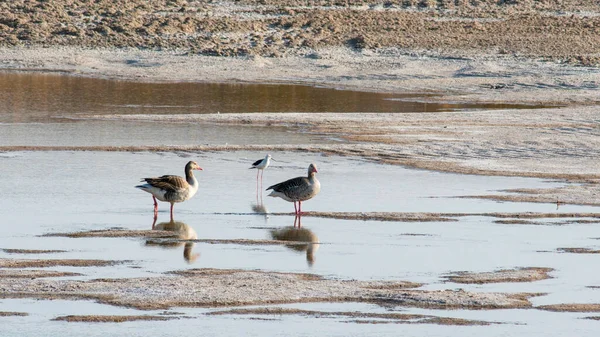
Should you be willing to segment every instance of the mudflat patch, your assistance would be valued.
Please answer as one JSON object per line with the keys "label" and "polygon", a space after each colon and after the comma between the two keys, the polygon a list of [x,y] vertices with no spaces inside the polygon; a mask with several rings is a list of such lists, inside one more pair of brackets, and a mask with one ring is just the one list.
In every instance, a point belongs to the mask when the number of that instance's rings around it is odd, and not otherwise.
{"label": "mudflat patch", "polygon": [[97,267],[110,266],[123,263],[126,261],[102,260],[98,260],[92,259],[88,260],[84,259],[0,259],[0,268],[39,268],[60,266],[81,267]]}
{"label": "mudflat patch", "polygon": [[178,319],[178,317],[150,315],[130,315],[126,316],[110,315],[70,315],[66,316],[60,316],[51,320],[55,321],[78,322],[108,323],[116,323],[136,321],[163,321],[175,319]]}
{"label": "mudflat patch", "polygon": [[10,254],[43,254],[60,253],[67,252],[64,250],[45,250],[25,249],[0,249],[4,252]]}
{"label": "mudflat patch", "polygon": [[52,277],[60,277],[81,276],[82,274],[70,272],[54,271],[43,270],[17,269],[0,269],[0,278],[27,278],[34,279],[32,278]]}
{"label": "mudflat patch", "polygon": [[17,316],[26,316],[30,315],[28,313],[20,312],[12,312],[0,311],[0,317]]}
{"label": "mudflat patch", "polygon": [[565,304],[560,304],[546,305],[534,307],[537,309],[549,311],[560,312],[600,312],[600,304],[596,303],[584,304],[586,303],[563,303]]}
{"label": "mudflat patch", "polygon": [[172,307],[212,307],[290,303],[331,302],[363,302],[402,306],[430,308],[465,308],[478,309],[521,308],[532,307],[528,299],[539,294],[483,293],[447,290],[443,291],[433,291],[406,289],[416,285],[411,282],[358,281],[354,280],[326,279],[318,275],[254,271],[209,269],[192,269],[159,277],[118,279],[99,279],[86,281],[39,279],[0,279],[0,298],[49,298],[94,299],[106,304],[143,309],[166,309]]}
{"label": "mudflat patch", "polygon": [[445,317],[440,317],[428,315],[396,313],[369,313],[354,311],[349,312],[345,311],[323,311],[305,310],[290,308],[271,307],[267,308],[231,309],[232,310],[214,311],[206,315],[242,315],[246,316],[285,315],[293,315],[306,316],[316,318],[352,318],[349,322],[360,323],[380,324],[384,323],[409,324],[428,324],[451,325],[490,325],[492,322]]}
{"label": "mudflat patch", "polygon": [[178,239],[178,233],[172,231],[156,230],[138,230],[116,229],[108,229],[106,230],[98,230],[74,232],[62,233],[51,233],[45,234],[42,236],[59,237],[82,238],[98,237],[109,238],[145,238],[154,239],[149,243],[164,243],[162,244],[190,242],[214,244],[232,244],[253,246],[256,245],[306,245],[306,242],[300,240],[294,241],[287,240],[249,239]]}
{"label": "mudflat patch", "polygon": [[176,237],[178,234],[172,231],[158,230],[132,230],[117,228],[113,229],[95,230],[74,232],[52,233],[48,233],[41,235],[45,237],[59,237],[80,238],[101,237],[110,238],[131,237],[154,238],[167,238]]}
{"label": "mudflat patch", "polygon": [[456,283],[475,284],[497,283],[518,282],[531,282],[551,278],[549,274],[554,269],[550,268],[528,267],[530,268],[521,268],[504,270],[500,270],[492,272],[483,272],[479,273],[465,272],[458,272],[444,277],[448,280],[447,281]]}
{"label": "mudflat patch", "polygon": [[600,254],[600,250],[588,248],[574,247],[570,247],[572,248],[566,247],[568,248],[557,248],[558,253],[559,252],[565,253],[584,254]]}

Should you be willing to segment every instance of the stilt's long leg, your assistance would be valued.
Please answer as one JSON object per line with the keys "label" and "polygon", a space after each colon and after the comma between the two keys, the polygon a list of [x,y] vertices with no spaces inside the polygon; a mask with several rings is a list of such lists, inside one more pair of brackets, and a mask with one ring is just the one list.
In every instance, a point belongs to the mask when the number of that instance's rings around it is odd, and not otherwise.
{"label": "stilt's long leg", "polygon": [[171,209],[170,207],[171,215],[171,222],[175,221],[174,220],[173,215],[173,211],[174,203],[171,203]]}
{"label": "stilt's long leg", "polygon": [[295,213],[297,216],[298,213],[298,211],[295,200],[294,203]]}
{"label": "stilt's long leg", "polygon": [[261,190],[262,192],[263,186],[263,180],[264,170],[261,170],[261,185],[260,183]]}

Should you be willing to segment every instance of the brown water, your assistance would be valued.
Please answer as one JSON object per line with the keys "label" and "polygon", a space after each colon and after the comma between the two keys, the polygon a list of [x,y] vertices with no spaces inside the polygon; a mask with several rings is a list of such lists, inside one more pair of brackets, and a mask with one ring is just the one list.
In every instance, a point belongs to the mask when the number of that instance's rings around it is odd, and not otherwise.
{"label": "brown water", "polygon": [[470,104],[428,103],[420,101],[427,96],[373,93],[332,89],[298,85],[264,84],[167,83],[146,83],[88,78],[50,73],[0,72],[0,122],[11,123],[46,122],[55,117],[83,114],[177,114],[261,112],[430,112],[451,111],[463,109],[488,109],[533,108],[538,106],[501,104]]}

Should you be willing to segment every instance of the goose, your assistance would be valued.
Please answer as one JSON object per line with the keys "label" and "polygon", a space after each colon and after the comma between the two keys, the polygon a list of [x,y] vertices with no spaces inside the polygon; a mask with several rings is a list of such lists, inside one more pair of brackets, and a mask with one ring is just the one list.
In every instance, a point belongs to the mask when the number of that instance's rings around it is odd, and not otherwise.
{"label": "goose", "polygon": [[193,170],[203,170],[195,161],[189,161],[185,167],[185,179],[179,176],[171,175],[164,175],[160,177],[148,178],[141,179],[142,182],[146,182],[145,184],[134,186],[137,188],[149,193],[153,196],[154,206],[154,217],[157,218],[158,206],[157,199],[164,202],[168,202],[171,204],[170,211],[171,221],[173,221],[173,208],[175,203],[186,201],[195,195],[198,189],[198,182],[193,174]]}
{"label": "goose", "polygon": [[270,160],[274,160],[270,154],[268,154],[262,159],[260,159],[254,162],[249,169],[257,169],[257,178],[256,176],[257,182],[257,189],[258,191],[258,186],[259,170],[261,174],[260,178],[261,182],[261,187],[262,189],[262,184],[264,171],[270,164]]}
{"label": "goose", "polygon": [[[320,183],[315,175],[318,171],[316,165],[311,163],[308,168],[308,177],[298,177],[270,186],[265,190],[272,190],[272,192],[268,195],[274,197],[279,197],[287,201],[294,203],[295,211],[296,215],[302,215],[301,206],[301,202],[311,199],[319,193],[320,189]],[[298,207],[296,207],[296,202],[298,202]]]}

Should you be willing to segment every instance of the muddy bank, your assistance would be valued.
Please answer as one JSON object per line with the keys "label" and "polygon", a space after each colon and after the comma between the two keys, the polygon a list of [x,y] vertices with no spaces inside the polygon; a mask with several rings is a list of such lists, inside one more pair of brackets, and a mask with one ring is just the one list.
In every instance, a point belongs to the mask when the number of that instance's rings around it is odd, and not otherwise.
{"label": "muddy bank", "polygon": [[65,272],[57,271],[20,269],[15,270],[11,269],[0,269],[0,278],[30,278],[30,279],[46,277],[62,277],[81,276],[82,274],[70,272]]}
{"label": "muddy bank", "polygon": [[362,281],[325,279],[316,275],[236,270],[198,269],[152,278],[112,279],[101,279],[86,281],[35,279],[0,279],[0,298],[43,298],[92,299],[107,304],[144,309],[164,309],[177,306],[188,307],[212,307],[290,303],[325,302],[369,302],[389,305],[432,308],[459,308],[482,309],[516,308],[531,307],[528,298],[536,294],[479,293],[460,291],[432,291],[410,290],[416,284],[409,282],[384,282],[380,281],[366,282]]}
{"label": "muddy bank", "polygon": [[71,259],[0,259],[0,268],[27,268],[63,266],[78,267],[97,267],[110,266],[125,263],[130,261],[97,260]]}
{"label": "muddy bank", "polygon": [[556,251],[564,253],[584,254],[600,254],[600,250],[597,250],[589,248],[582,248],[578,247],[576,248],[570,247],[566,247],[568,248],[557,248]]}
{"label": "muddy bank", "polygon": [[[346,318],[351,319],[347,322],[378,324],[394,323],[399,324],[428,324],[451,325],[463,325],[467,326],[482,325],[490,325],[492,322],[445,317],[440,317],[428,315],[393,313],[380,313],[346,312],[334,311],[336,312],[305,310],[288,308],[268,307],[269,308],[235,309],[211,312],[206,315],[223,315],[256,316],[263,316],[267,315],[271,316],[292,315],[305,316],[317,318]],[[368,319],[372,321],[364,320]]]}
{"label": "muddy bank", "polygon": [[1,250],[6,253],[11,254],[43,254],[60,253],[67,252],[63,250],[45,250],[25,249],[0,249]]}
{"label": "muddy bank", "polygon": [[26,316],[30,315],[28,313],[20,312],[12,312],[0,311],[0,317],[18,316]]}
{"label": "muddy bank", "polygon": [[178,319],[178,317],[167,316],[145,315],[130,315],[126,316],[106,315],[69,315],[67,316],[60,316],[51,320],[55,321],[78,322],[108,323],[117,323],[137,321],[165,321],[174,319]]}
{"label": "muddy bank", "polygon": [[548,273],[554,270],[551,268],[542,268],[530,267],[528,268],[521,268],[509,270],[500,270],[492,272],[473,273],[469,272],[458,272],[444,277],[447,281],[456,283],[473,284],[501,283],[512,282],[530,282],[552,278]]}
{"label": "muddy bank", "polygon": [[[111,238],[120,237],[124,238],[128,237],[154,239],[148,240],[146,244],[167,245],[174,245],[188,243],[228,244],[252,246],[263,245],[290,245],[303,247],[307,245],[307,241],[303,241],[301,237],[294,238],[274,236],[274,240],[260,239],[209,239],[187,238],[180,238],[177,234],[170,231],[152,230],[137,230],[115,229],[109,230],[98,230],[64,233],[48,233],[41,236],[50,237],[62,237],[77,238],[102,237]],[[316,243],[316,241],[309,241],[312,243]]]}
{"label": "muddy bank", "polygon": [[587,304],[583,303],[567,303],[563,304],[546,305],[534,307],[537,309],[550,311],[563,312],[600,312],[600,304],[592,303]]}

